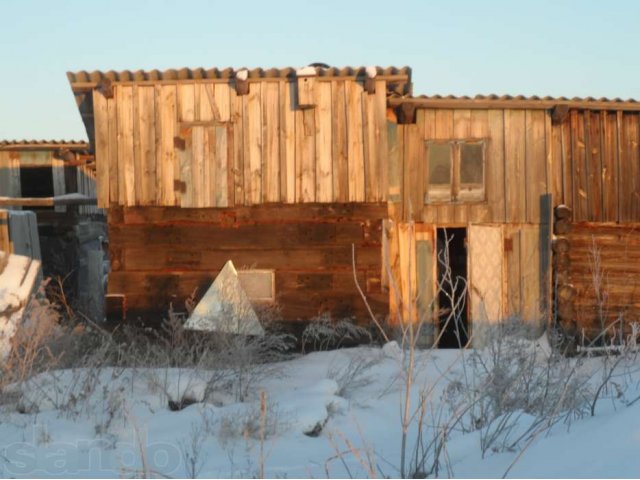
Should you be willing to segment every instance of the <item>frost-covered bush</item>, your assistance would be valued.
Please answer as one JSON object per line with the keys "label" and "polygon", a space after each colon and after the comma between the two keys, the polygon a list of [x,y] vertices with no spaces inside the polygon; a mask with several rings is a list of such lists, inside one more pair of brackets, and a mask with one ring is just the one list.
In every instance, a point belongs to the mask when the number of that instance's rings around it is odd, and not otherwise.
{"label": "frost-covered bush", "polygon": [[[517,319],[491,326],[487,332],[485,348],[471,350],[462,377],[450,382],[444,392],[445,400],[452,410],[460,411],[463,405],[469,405],[468,411],[460,425],[467,431],[480,429],[483,454],[490,449],[499,450],[516,448],[519,443],[542,428],[548,428],[561,420],[569,421],[586,415],[591,394],[585,376],[580,373],[578,360],[568,358],[549,348],[546,342],[527,340],[523,330],[527,329]],[[515,435],[511,430],[526,417],[529,427]]]}
{"label": "frost-covered bush", "polygon": [[329,314],[323,314],[312,319],[302,332],[301,339],[303,352],[307,350],[318,351],[325,351],[334,348],[339,348],[348,342],[361,343],[368,343],[372,341],[372,337],[371,333],[367,328],[357,325],[349,319],[343,319],[334,321]]}

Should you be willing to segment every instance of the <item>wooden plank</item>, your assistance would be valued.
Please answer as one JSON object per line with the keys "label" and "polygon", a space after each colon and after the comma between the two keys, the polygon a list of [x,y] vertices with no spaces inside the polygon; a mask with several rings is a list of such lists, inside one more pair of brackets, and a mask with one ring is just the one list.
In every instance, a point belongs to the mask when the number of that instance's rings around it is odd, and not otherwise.
{"label": "wooden plank", "polygon": [[294,106],[295,104],[294,93],[291,82],[279,82],[280,106],[280,127],[279,131],[280,139],[280,164],[281,198],[283,202],[290,203],[295,203],[296,185],[296,127]]}
{"label": "wooden plank", "polygon": [[[446,110],[438,109],[435,113],[435,139],[450,140],[454,138],[454,118],[453,110]],[[449,203],[443,204],[437,206],[437,220],[439,224],[450,224],[455,222],[455,215],[454,206]]]}
{"label": "wooden plank", "polygon": [[246,96],[237,96],[234,88],[229,90],[230,98],[230,102],[233,109],[232,123],[233,125],[233,136],[232,140],[233,144],[233,190],[229,192],[233,197],[235,205],[241,205],[245,204],[244,191],[245,180],[244,153],[244,104],[246,100]]}
{"label": "wooden plank", "polygon": [[485,201],[474,203],[469,206],[469,221],[476,223],[488,222],[492,221],[490,208],[487,200],[487,184],[489,180],[488,174],[489,152],[489,148],[488,144],[490,136],[489,131],[489,119],[487,110],[471,110],[471,117],[470,134],[472,138],[478,139],[482,139],[486,142],[485,147],[484,182],[484,195]]}
{"label": "wooden plank", "polygon": [[[403,145],[402,138],[404,134],[403,126],[391,121],[387,121],[389,151],[387,165],[388,172],[387,176],[388,180],[388,215],[390,219],[397,221],[402,220],[403,190],[402,186],[403,182]],[[345,169],[344,173],[345,179],[348,180],[348,173]]]}
{"label": "wooden plank", "polygon": [[416,263],[415,227],[413,223],[403,223],[398,225],[398,243],[400,274],[399,285],[401,292],[402,306],[401,310],[402,314],[402,324],[406,325],[417,321],[417,306],[416,302],[417,292]]}
{"label": "wooden plank", "polygon": [[[144,225],[110,225],[110,240],[121,248],[145,246],[149,248],[162,245],[173,248],[179,244],[206,245],[215,245],[217,249],[239,249],[293,248],[303,244],[308,246],[329,244],[342,245],[358,244],[364,242],[364,232],[361,223],[322,223],[276,224],[263,223],[255,225],[226,226],[204,224],[197,226],[191,224],[179,225],[168,225],[163,227]],[[377,245],[381,246],[378,239]]]}
{"label": "wooden plank", "polygon": [[245,151],[245,203],[249,205],[261,203],[262,197],[262,151],[263,147],[262,128],[261,89],[262,85],[261,83],[252,84],[247,99],[245,118],[245,143],[247,147]]}
{"label": "wooden plank", "polygon": [[215,183],[213,187],[213,191],[215,198],[214,206],[219,207],[229,207],[229,199],[228,188],[229,184],[228,171],[229,160],[228,133],[226,125],[219,125],[221,126],[212,127],[210,131],[215,132]]}
{"label": "wooden plank", "polygon": [[525,110],[506,110],[504,114],[505,132],[504,136],[505,152],[505,179],[506,186],[505,190],[506,214],[506,221],[513,223],[526,222],[526,189],[525,166],[526,147],[525,130]]}
{"label": "wooden plank", "polygon": [[573,169],[572,174],[574,182],[573,195],[573,207],[574,221],[586,221],[588,218],[588,191],[587,180],[588,180],[586,148],[585,127],[584,114],[575,111],[570,113],[572,136],[572,161]]}
{"label": "wooden plank", "polygon": [[96,169],[98,190],[97,195],[99,208],[107,208],[109,204],[109,164],[110,160],[109,141],[109,128],[116,127],[109,124],[107,100],[104,95],[94,89],[93,94],[94,122],[94,133],[96,164]]}
{"label": "wooden plank", "polygon": [[133,203],[136,205],[141,205],[143,204],[141,184],[143,174],[142,169],[142,163],[140,130],[139,92],[139,86],[134,84],[133,87],[132,101],[133,145],[133,164],[134,196]]}
{"label": "wooden plank", "polygon": [[600,121],[600,114],[585,110],[585,118],[588,118],[589,149],[587,153],[588,171],[588,203],[589,215],[588,217],[590,221],[602,221],[603,202],[602,187],[603,179],[602,175],[603,171],[601,138],[602,128]]}
{"label": "wooden plank", "polygon": [[118,198],[121,205],[135,205],[135,181],[133,131],[133,86],[116,86],[119,91],[118,100],[117,120],[118,140],[118,164],[119,186],[119,194]]}
{"label": "wooden plank", "polygon": [[530,223],[541,223],[541,210],[540,208],[541,196],[547,192],[546,171],[545,122],[545,112],[541,111],[527,110],[525,113],[526,130],[525,131],[525,160],[526,214],[526,221]]}
{"label": "wooden plank", "polygon": [[[453,137],[457,139],[466,139],[471,137],[471,110],[454,110],[453,115]],[[468,210],[469,208],[467,203],[456,203],[453,208],[453,217],[455,223],[466,224],[468,221],[469,214]],[[453,179],[454,185],[458,185],[460,177],[460,166],[459,162],[454,162],[453,175]],[[454,188],[454,197],[457,201],[459,192]]]}
{"label": "wooden plank", "polygon": [[[408,124],[404,126],[404,166],[405,204],[403,210],[407,220],[413,220],[422,216],[423,197],[421,194],[422,190],[421,186],[423,182],[424,177],[419,174],[421,161],[424,156],[424,146],[423,133],[418,124]],[[420,111],[416,113],[420,115]]]}
{"label": "wooden plank", "polygon": [[[7,253],[12,253],[13,251],[9,234],[9,211],[0,209],[0,251]],[[0,268],[0,273],[2,273],[2,268]],[[0,152],[0,156],[4,152]]]}
{"label": "wooden plank", "polygon": [[347,106],[344,80],[335,80],[331,82],[332,106],[332,142],[333,200],[339,202],[347,202],[349,198],[348,146],[347,125]]}
{"label": "wooden plank", "polygon": [[434,315],[435,303],[435,290],[436,282],[434,276],[435,264],[433,229],[416,232],[416,272],[417,294],[417,317],[419,322],[426,324],[434,324],[436,319]]}
{"label": "wooden plank", "polygon": [[178,122],[193,122],[196,120],[195,109],[195,91],[196,85],[191,83],[187,84],[177,84],[177,106]]}
{"label": "wooden plank", "polygon": [[107,113],[109,126],[108,139],[110,160],[109,158],[109,205],[119,203],[119,176],[118,169],[119,165],[118,156],[119,152],[118,143],[117,112],[117,107],[118,89],[114,89],[114,97],[107,100]]}
{"label": "wooden plank", "polygon": [[[270,269],[281,268],[322,272],[330,270],[348,273],[351,269],[351,245],[318,245],[314,246],[302,245],[291,248],[275,248],[253,249],[249,248],[219,249],[209,244],[182,244],[171,248],[164,246],[154,246],[150,247],[136,246],[127,247],[122,250],[122,258],[128,271],[161,271],[165,270],[182,271],[213,271],[221,269],[232,256],[236,267],[266,268]],[[357,268],[380,269],[380,246],[371,246],[359,245],[357,249]]]}
{"label": "wooden plank", "polygon": [[378,153],[379,145],[377,144],[376,133],[375,104],[375,96],[364,92],[362,98],[364,125],[363,123],[364,138],[365,176],[365,197],[367,201],[376,201],[379,196],[379,178]]}
{"label": "wooden plank", "polygon": [[[160,116],[160,130],[161,128],[159,160],[157,164],[162,166],[160,170],[161,174],[159,180],[160,187],[161,204],[166,206],[175,205],[175,180],[180,178],[179,166],[175,160],[174,139],[177,133],[176,122],[176,91],[175,86],[163,85],[160,90],[160,103],[156,105],[156,116]],[[155,100],[158,101],[157,95]]]}
{"label": "wooden plank", "polygon": [[333,169],[332,146],[332,95],[330,82],[318,82],[315,89],[316,100],[315,115],[316,139],[315,143],[316,167],[315,177],[316,197],[316,202],[330,202],[334,201],[333,188]]}
{"label": "wooden plank", "polygon": [[20,167],[20,163],[19,154],[16,152],[4,151],[0,151],[0,191],[5,195],[13,197],[21,197]]}
{"label": "wooden plank", "polygon": [[214,94],[214,87],[212,83],[208,82],[206,83],[198,83],[195,85],[196,111],[196,120],[203,122],[216,122],[220,121],[220,116],[215,103]]}
{"label": "wooden plank", "polygon": [[198,224],[202,223],[226,227],[260,223],[285,224],[300,222],[311,223],[320,223],[346,221],[353,221],[359,224],[363,224],[372,219],[384,219],[387,207],[381,204],[351,203],[346,204],[336,203],[334,204],[317,204],[303,205],[299,204],[244,206],[229,210],[215,209],[183,208],[177,209],[169,207],[131,207],[120,210],[122,216],[117,219],[110,217],[110,225],[138,225],[145,224],[167,226],[177,223],[182,224]]}
{"label": "wooden plank", "polygon": [[638,128],[639,128],[638,116],[635,114],[624,114],[622,118],[623,120],[623,157],[620,162],[621,170],[620,169],[622,195],[621,193],[621,210],[620,219],[627,222],[640,220],[640,191],[639,182],[640,168]]}
{"label": "wooden plank", "polygon": [[553,127],[550,114],[545,112],[544,119],[545,153],[546,163],[546,186],[547,184],[546,192],[552,194],[553,201],[555,204],[559,204],[558,199],[561,194],[562,184],[562,180],[560,164],[554,162],[554,145],[555,140]]}
{"label": "wooden plank", "polygon": [[[203,173],[201,181],[202,189],[202,197],[199,201],[199,207],[211,207],[215,206],[215,187],[218,176],[216,158],[216,130],[214,126],[210,125],[202,126],[203,136],[203,167],[202,165]],[[226,184],[226,176],[222,179]]]}
{"label": "wooden plank", "polygon": [[[426,186],[427,178],[426,172],[428,167],[427,163],[426,152],[425,153],[423,163],[424,165],[419,173],[420,181],[422,185],[422,221],[426,223],[435,223],[437,220],[438,207],[426,202],[427,184]],[[435,110],[431,109],[423,110],[424,118],[424,126],[423,137],[425,142],[436,138],[436,121]]]}
{"label": "wooden plank", "polygon": [[563,203],[571,208],[572,208],[572,219],[575,218],[575,212],[573,212],[574,185],[573,170],[573,159],[572,136],[572,132],[570,120],[565,122],[561,125],[560,138],[560,142],[562,162],[563,192]]}
{"label": "wooden plank", "polygon": [[[138,118],[134,120],[138,122],[139,140],[139,150],[141,170],[137,179],[140,193],[140,203],[143,205],[153,205],[156,201],[156,154],[155,149],[156,145],[154,121],[155,117],[155,111],[154,90],[152,86],[138,87]],[[99,179],[98,186],[100,186]]]}
{"label": "wooden plank", "polygon": [[296,110],[295,114],[296,122],[296,202],[315,202],[315,117],[313,109],[306,109],[302,110]]}
{"label": "wooden plank", "polygon": [[231,118],[231,111],[230,96],[229,92],[231,89],[228,83],[215,83],[213,86],[213,95],[216,108],[219,116],[218,117],[218,122],[229,122]]}
{"label": "wooden plank", "polygon": [[401,316],[400,308],[401,304],[400,275],[399,244],[398,239],[398,222],[394,221],[386,221],[384,233],[387,237],[388,247],[389,251],[388,256],[388,264],[383,263],[382,268],[386,276],[386,280],[389,285],[389,324],[400,324]]}
{"label": "wooden plank", "polygon": [[[191,204],[186,206],[202,207],[205,206],[205,189],[204,191],[205,182],[205,127],[201,126],[195,126],[191,128],[191,167],[186,169],[191,171],[191,178],[190,182],[191,188]],[[188,182],[188,179],[183,181]]]}
{"label": "wooden plank", "polygon": [[262,164],[262,202],[280,202],[280,189],[281,185],[280,178],[280,140],[279,136],[280,122],[280,106],[279,87],[279,83],[264,83],[262,86],[262,124],[263,130],[262,135],[263,139]]}
{"label": "wooden plank", "polygon": [[[551,165],[549,169],[550,178],[549,179],[551,191],[553,195],[554,203],[558,205],[566,203],[565,199],[564,172],[563,167],[565,156],[563,141],[562,136],[563,124],[551,124],[551,119],[548,113],[545,118],[547,130],[546,136],[547,140],[547,155],[551,154]],[[549,135],[549,128],[551,129]]]}
{"label": "wooden plank", "polygon": [[376,80],[376,91],[373,101],[374,139],[376,146],[376,166],[378,189],[376,201],[386,201],[388,189],[388,170],[386,165],[387,161],[389,148],[388,141],[387,118],[386,81],[382,80]]}
{"label": "wooden plank", "polygon": [[[48,155],[51,155],[52,172],[53,190],[53,195],[56,196],[65,195],[63,194],[67,193],[65,186],[65,182],[64,161],[60,158],[56,158],[56,156],[52,155],[52,152],[48,152]],[[65,212],[67,207],[63,206],[56,206],[55,209],[56,212]]]}
{"label": "wooden plank", "polygon": [[603,221],[614,222],[618,220],[618,193],[619,177],[617,157],[618,150],[617,141],[617,135],[616,114],[602,111],[600,115],[603,128],[603,149],[602,164],[603,168],[602,172],[603,190]]}
{"label": "wooden plank", "polygon": [[355,81],[345,81],[347,108],[347,127],[348,149],[349,201],[354,202],[360,202],[365,201],[365,168],[363,127],[362,104],[362,96],[363,88],[361,84]]}
{"label": "wooden plank", "polygon": [[523,320],[531,325],[539,325],[543,314],[540,310],[541,303],[540,260],[540,239],[539,226],[535,225],[523,225],[521,228],[521,237],[522,241],[520,253],[521,258],[520,260],[522,291],[522,310]]}

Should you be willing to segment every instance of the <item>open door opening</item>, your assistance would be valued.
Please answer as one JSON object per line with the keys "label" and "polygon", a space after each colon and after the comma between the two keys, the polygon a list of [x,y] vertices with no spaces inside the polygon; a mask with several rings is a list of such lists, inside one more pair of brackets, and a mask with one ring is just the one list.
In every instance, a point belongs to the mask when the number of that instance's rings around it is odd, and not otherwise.
{"label": "open door opening", "polygon": [[438,297],[438,317],[439,329],[442,334],[438,344],[438,348],[462,348],[468,343],[468,313],[466,293],[467,278],[467,228],[437,228],[437,272],[439,289],[437,293]]}

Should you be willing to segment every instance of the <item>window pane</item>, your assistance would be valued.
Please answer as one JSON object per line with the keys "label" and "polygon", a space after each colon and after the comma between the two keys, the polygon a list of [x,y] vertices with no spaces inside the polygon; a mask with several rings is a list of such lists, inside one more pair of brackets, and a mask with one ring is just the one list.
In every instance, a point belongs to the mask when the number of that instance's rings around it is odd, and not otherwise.
{"label": "window pane", "polygon": [[451,183],[451,144],[430,144],[428,148],[429,176],[429,185],[447,185]]}
{"label": "window pane", "polygon": [[483,184],[483,144],[468,144],[462,143],[460,153],[461,157],[460,174],[460,180],[461,184]]}

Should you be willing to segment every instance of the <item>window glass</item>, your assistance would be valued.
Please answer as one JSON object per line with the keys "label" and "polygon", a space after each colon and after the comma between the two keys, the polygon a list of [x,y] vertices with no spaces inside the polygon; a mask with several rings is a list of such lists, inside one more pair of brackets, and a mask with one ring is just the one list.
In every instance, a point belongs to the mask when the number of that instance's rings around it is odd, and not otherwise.
{"label": "window glass", "polygon": [[479,143],[462,143],[460,146],[460,184],[483,184],[483,145]]}
{"label": "window glass", "polygon": [[451,144],[438,144],[434,143],[429,145],[428,150],[429,180],[429,185],[447,185],[451,183]]}

